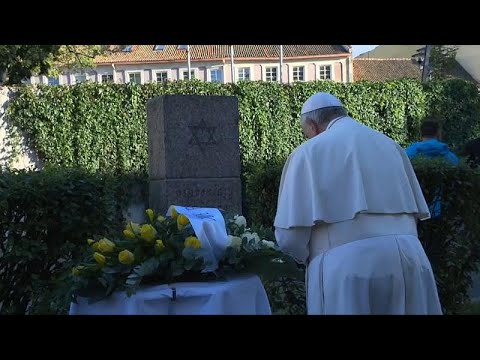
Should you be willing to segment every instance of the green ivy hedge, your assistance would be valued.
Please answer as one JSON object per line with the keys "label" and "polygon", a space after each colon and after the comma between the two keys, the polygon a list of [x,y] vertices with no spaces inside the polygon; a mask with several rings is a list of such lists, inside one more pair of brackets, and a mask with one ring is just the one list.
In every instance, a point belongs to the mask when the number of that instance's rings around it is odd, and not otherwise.
{"label": "green ivy hedge", "polygon": [[2,237],[0,244],[0,314],[50,314],[65,313],[70,301],[67,289],[63,284],[63,276],[71,267],[71,261],[77,259],[86,243],[86,239],[95,234],[100,235],[121,229],[123,221],[123,212],[130,199],[130,185],[132,181],[140,181],[126,176],[117,176],[87,173],[83,170],[73,169],[48,169],[40,172],[28,172],[24,171],[0,173],[0,233]]}
{"label": "green ivy hedge", "polygon": [[119,173],[146,172],[148,158],[146,116],[146,103],[150,98],[164,94],[230,95],[238,96],[240,117],[240,142],[243,166],[265,161],[283,159],[304,140],[298,123],[299,113],[303,102],[311,95],[318,91],[328,91],[339,97],[354,118],[388,135],[403,146],[418,139],[420,122],[428,114],[437,114],[445,123],[445,139],[454,146],[462,145],[466,140],[480,135],[480,97],[474,84],[459,80],[432,83],[426,86],[414,80],[404,80],[380,83],[358,82],[347,84],[332,82],[307,82],[290,85],[267,82],[240,82],[236,84],[218,84],[195,80],[142,85],[130,84],[86,84],[50,87],[46,86],[18,88],[16,96],[8,107],[8,117],[14,126],[26,133],[33,148],[37,150],[43,162],[47,164],[70,167],[75,166],[89,170]]}

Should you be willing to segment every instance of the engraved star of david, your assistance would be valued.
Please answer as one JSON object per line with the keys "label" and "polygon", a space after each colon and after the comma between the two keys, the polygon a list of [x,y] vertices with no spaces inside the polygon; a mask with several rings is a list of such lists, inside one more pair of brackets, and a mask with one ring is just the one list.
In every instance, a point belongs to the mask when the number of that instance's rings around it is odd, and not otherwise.
{"label": "engraved star of david", "polygon": [[189,145],[198,145],[201,151],[204,152],[206,145],[215,145],[217,144],[214,138],[214,133],[217,127],[211,126],[207,126],[203,118],[197,125],[188,126],[190,130],[192,135],[189,141]]}

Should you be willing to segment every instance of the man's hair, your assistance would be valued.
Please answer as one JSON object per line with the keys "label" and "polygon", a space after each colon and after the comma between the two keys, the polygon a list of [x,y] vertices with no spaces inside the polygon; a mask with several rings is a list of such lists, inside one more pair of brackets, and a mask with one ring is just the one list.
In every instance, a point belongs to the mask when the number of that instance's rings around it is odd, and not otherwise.
{"label": "man's hair", "polygon": [[314,110],[301,115],[301,122],[302,124],[308,120],[315,122],[320,125],[321,124],[328,123],[336,118],[344,116],[348,116],[347,110],[343,107],[328,107]]}
{"label": "man's hair", "polygon": [[439,132],[440,127],[438,122],[433,120],[427,120],[422,123],[421,128],[421,136],[424,137],[431,137],[436,136],[440,133]]}

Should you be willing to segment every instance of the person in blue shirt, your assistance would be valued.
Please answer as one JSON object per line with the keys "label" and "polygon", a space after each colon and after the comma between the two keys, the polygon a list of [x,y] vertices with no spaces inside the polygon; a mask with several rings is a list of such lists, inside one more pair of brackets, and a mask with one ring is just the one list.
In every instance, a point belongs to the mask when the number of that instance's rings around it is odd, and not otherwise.
{"label": "person in blue shirt", "polygon": [[428,120],[424,122],[421,126],[422,141],[411,144],[406,150],[407,156],[411,159],[418,156],[423,156],[429,158],[433,158],[442,157],[456,166],[459,162],[458,157],[450,151],[448,145],[440,141],[440,129],[437,122]]}
{"label": "person in blue shirt", "polygon": [[[422,141],[411,144],[405,151],[410,159],[421,156],[428,158],[443,158],[448,162],[454,165],[459,164],[459,158],[453,153],[449,149],[448,145],[440,141],[441,131],[438,122],[430,120],[426,120],[421,126],[421,131]],[[440,217],[441,211],[441,200],[440,191],[438,191],[433,200],[432,204],[429,206],[432,219]]]}

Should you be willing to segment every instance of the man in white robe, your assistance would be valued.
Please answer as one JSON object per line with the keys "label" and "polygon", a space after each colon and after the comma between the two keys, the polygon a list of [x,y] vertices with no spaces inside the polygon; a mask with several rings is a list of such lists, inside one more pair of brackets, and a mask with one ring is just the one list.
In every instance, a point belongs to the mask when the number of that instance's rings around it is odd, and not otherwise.
{"label": "man in white robe", "polygon": [[429,210],[409,159],[403,149],[390,138],[350,118],[339,100],[331,94],[317,93],[307,100],[301,109],[301,121],[303,130],[308,140],[292,152],[283,169],[279,191],[277,212],[274,225],[277,242],[283,251],[290,254],[299,262],[307,265],[306,280],[308,314],[442,314],[435,280],[430,263],[419,241],[417,231],[417,221],[430,218]]}

